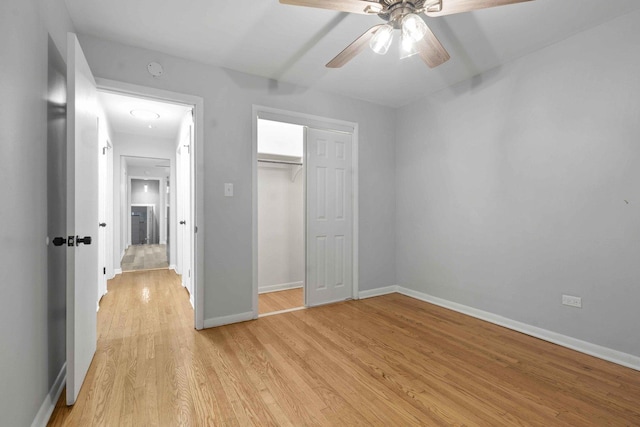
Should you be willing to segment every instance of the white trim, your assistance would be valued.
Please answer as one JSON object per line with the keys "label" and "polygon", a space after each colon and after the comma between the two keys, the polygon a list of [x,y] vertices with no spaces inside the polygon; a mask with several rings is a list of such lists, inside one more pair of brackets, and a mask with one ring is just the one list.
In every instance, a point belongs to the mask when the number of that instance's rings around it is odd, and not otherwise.
{"label": "white trim", "polygon": [[352,228],[353,232],[352,251],[352,293],[351,298],[358,299],[359,279],[359,212],[358,207],[359,203],[358,158],[358,147],[359,127],[358,123],[308,114],[262,106],[253,104],[252,109],[252,286],[253,290],[252,297],[252,309],[256,319],[258,315],[258,297],[259,293],[258,278],[258,264],[257,187],[257,127],[259,118],[304,126],[319,129],[348,133],[352,135]]}
{"label": "white trim", "polygon": [[119,94],[133,95],[145,98],[183,105],[193,105],[195,127],[193,144],[195,148],[192,160],[196,165],[191,169],[195,175],[192,184],[192,190],[195,195],[192,199],[193,208],[192,213],[193,218],[191,222],[198,231],[193,228],[194,244],[193,259],[195,266],[192,270],[195,306],[194,311],[194,318],[195,328],[199,330],[204,328],[204,237],[198,238],[204,235],[205,228],[204,213],[204,102],[202,97],[175,92],[112,80],[100,78],[95,78],[99,90]]}
{"label": "white trim", "polygon": [[252,310],[251,312],[246,312],[232,315],[224,316],[217,317],[204,320],[204,328],[211,328],[230,324],[252,320],[256,318]]}
{"label": "white trim", "polygon": [[398,285],[393,285],[391,286],[383,287],[359,292],[358,299],[363,299],[380,296],[398,292]]}
{"label": "white trim", "polygon": [[169,268],[171,270],[176,271],[176,265],[175,264],[169,265],[168,269]]}
{"label": "white trim", "polygon": [[516,331],[580,352],[595,357],[633,369],[640,371],[640,357],[608,348],[527,324],[471,307],[446,300],[424,293],[399,286],[397,286],[397,293],[436,305]]}
{"label": "white trim", "polygon": [[117,275],[124,273],[123,272],[121,268],[116,268],[118,269],[114,269],[114,278],[116,274]]}
{"label": "white trim", "polygon": [[55,406],[64,388],[66,381],[66,363],[65,361],[49,392],[46,396],[31,425],[33,427],[45,427],[47,424],[55,408]]}
{"label": "white trim", "polygon": [[275,292],[285,290],[301,288],[305,285],[303,281],[296,281],[298,282],[282,283],[284,284],[266,285],[258,288],[260,294]]}
{"label": "white trim", "polygon": [[304,310],[308,308],[306,307],[303,306],[299,307],[291,308],[262,314],[259,315],[259,318],[267,317],[269,316],[287,313],[297,311]]}

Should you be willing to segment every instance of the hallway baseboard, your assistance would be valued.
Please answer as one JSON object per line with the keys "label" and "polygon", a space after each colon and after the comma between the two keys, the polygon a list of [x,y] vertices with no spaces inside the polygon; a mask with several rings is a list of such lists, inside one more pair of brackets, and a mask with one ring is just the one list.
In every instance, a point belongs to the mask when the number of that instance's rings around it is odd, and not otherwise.
{"label": "hallway baseboard", "polygon": [[65,361],[49,392],[46,396],[38,412],[31,425],[33,427],[45,427],[47,424],[54,410],[56,404],[64,388],[66,381],[66,363]]}

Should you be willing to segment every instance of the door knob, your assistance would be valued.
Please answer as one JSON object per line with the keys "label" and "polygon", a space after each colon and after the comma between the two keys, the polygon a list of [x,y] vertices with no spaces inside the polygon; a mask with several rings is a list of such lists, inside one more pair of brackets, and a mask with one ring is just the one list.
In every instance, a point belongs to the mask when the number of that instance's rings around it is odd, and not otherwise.
{"label": "door knob", "polygon": [[60,246],[64,245],[67,241],[67,239],[63,237],[58,237],[54,238],[52,242],[53,242],[54,246]]}
{"label": "door knob", "polygon": [[99,226],[101,227],[105,227],[108,225],[104,222],[100,223],[99,222]]}
{"label": "door knob", "polygon": [[82,243],[86,245],[90,245],[92,243],[92,239],[90,236],[86,236],[83,238],[76,236],[76,246],[79,246],[80,243]]}
{"label": "door knob", "polygon": [[185,220],[181,220],[179,223],[179,224],[184,225],[186,224],[186,221]]}

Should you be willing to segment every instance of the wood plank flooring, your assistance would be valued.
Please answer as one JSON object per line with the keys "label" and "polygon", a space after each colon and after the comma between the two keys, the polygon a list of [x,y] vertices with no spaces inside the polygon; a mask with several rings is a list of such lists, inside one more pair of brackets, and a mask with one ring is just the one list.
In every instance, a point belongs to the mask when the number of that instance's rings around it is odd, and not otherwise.
{"label": "wood plank flooring", "polygon": [[623,426],[640,425],[640,373],[512,331],[397,294],[297,311],[199,332],[193,330],[193,314],[185,292],[173,271],[161,270],[124,274],[109,282],[109,293],[104,297],[98,314],[99,346],[76,405],[69,409],[60,400],[49,425],[92,426],[199,426],[218,425],[243,426],[364,425],[368,426],[447,425]]}
{"label": "wood plank flooring", "polygon": [[260,294],[258,300],[259,314],[264,314],[282,310],[300,307],[304,307],[303,288],[285,290]]}
{"label": "wood plank flooring", "polygon": [[168,268],[167,253],[166,255],[167,245],[161,244],[149,244],[147,245],[132,245],[127,248],[121,262],[121,267],[122,271],[131,271],[164,268]]}

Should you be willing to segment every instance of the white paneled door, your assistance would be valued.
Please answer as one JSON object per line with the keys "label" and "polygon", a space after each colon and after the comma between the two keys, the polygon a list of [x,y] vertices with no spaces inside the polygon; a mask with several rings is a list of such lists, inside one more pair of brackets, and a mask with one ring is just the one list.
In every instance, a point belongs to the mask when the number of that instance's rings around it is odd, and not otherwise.
{"label": "white paneled door", "polygon": [[97,332],[96,303],[97,299],[99,266],[97,240],[99,224],[98,145],[98,133],[97,94],[95,82],[76,36],[69,32],[67,43],[67,103],[67,232],[68,236],[67,247],[67,378],[66,384],[67,404],[72,405],[76,400],[96,350]]}
{"label": "white paneled door", "polygon": [[307,230],[306,235],[307,243],[306,306],[315,306],[347,299],[352,297],[352,245],[353,235],[352,212],[352,134],[307,128],[306,140],[307,144],[306,156],[307,176]]}
{"label": "white paneled door", "polygon": [[191,119],[191,114],[189,111],[188,116],[188,125],[184,126],[183,131],[177,153],[176,161],[177,165],[177,205],[178,233],[178,271],[182,277],[182,284],[189,291],[192,307],[194,304],[194,296],[193,283],[191,279],[193,265],[192,260],[193,238],[193,217],[192,212],[191,177],[192,172],[191,163],[191,150],[193,138],[193,123]]}

